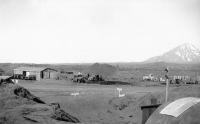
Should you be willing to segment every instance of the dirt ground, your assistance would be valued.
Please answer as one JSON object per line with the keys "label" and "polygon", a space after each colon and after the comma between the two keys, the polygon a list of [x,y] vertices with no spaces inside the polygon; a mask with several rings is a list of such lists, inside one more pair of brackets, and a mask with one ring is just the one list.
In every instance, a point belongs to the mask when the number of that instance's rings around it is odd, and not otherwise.
{"label": "dirt ground", "polygon": [[0,124],[33,124],[37,123],[44,124],[61,124],[76,123],[80,123],[80,121],[75,117],[64,111],[60,108],[59,104],[50,104],[52,105],[47,104],[38,97],[37,97],[32,94],[26,89],[13,83],[12,81],[3,81],[5,82],[0,82]]}
{"label": "dirt ground", "polygon": [[[57,102],[60,103],[62,109],[76,117],[84,124],[141,124],[142,116],[142,112],[140,107],[146,105],[151,105],[151,98],[156,98],[158,104],[164,103],[165,97],[164,90],[165,92],[165,85],[160,85],[160,82],[148,82],[142,81],[142,76],[152,74],[157,77],[161,77],[164,78],[163,70],[166,66],[170,68],[170,75],[187,75],[195,78],[199,70],[199,65],[181,65],[180,68],[177,64],[168,66],[168,65],[161,63],[153,63],[155,64],[136,65],[132,65],[124,66],[120,65],[120,71],[115,75],[107,78],[106,80],[120,81],[127,82],[131,83],[133,85],[125,85],[125,86],[89,84],[76,84],[72,83],[67,75],[59,75],[59,80],[45,80],[33,82],[31,81],[19,81],[18,85],[20,85],[27,89],[34,95],[38,97],[45,102],[49,104],[53,102]],[[177,99],[183,97],[187,97],[191,96],[200,97],[200,85],[173,85],[170,86],[169,99],[172,100]],[[77,65],[73,66],[65,65],[67,66],[38,65],[38,67],[48,67],[53,68],[58,70],[73,71],[77,72],[81,71],[90,66],[91,65]],[[12,75],[13,69],[21,65],[17,64],[5,64],[1,66],[5,71],[6,74]],[[117,88],[123,88],[122,92],[127,96],[118,98]],[[80,94],[76,96],[72,96],[71,93],[75,93],[77,92]]]}
{"label": "dirt ground", "polygon": [[[151,105],[151,98],[157,98],[157,104],[163,104],[165,100],[165,85],[145,85],[139,86],[123,85],[125,86],[119,85],[120,86],[112,85],[85,84],[76,84],[69,81],[63,80],[43,80],[41,81],[31,82],[19,81],[18,85],[22,86],[29,90],[32,94],[38,97],[42,100],[48,104],[53,103],[51,102],[56,102],[60,103],[62,109],[78,118],[82,123],[87,124],[141,124],[142,118],[142,113],[141,106]],[[169,89],[169,100],[172,101],[179,98],[186,97],[200,97],[200,85],[177,85],[172,86],[172,84]],[[118,97],[117,88],[122,88],[122,92],[127,96],[124,97]],[[76,96],[71,95],[71,93],[80,93]],[[143,84],[147,84],[150,82],[143,82]]]}
{"label": "dirt ground", "polygon": [[[152,87],[132,86],[112,86],[92,84],[75,84],[68,81],[62,80],[42,80],[44,81],[30,82],[19,81],[18,85],[22,86],[29,90],[33,95],[40,97],[43,101],[47,103],[58,102],[64,110],[70,113],[76,117],[82,122],[90,123],[111,124],[140,124],[142,119],[142,112],[139,106],[150,104],[150,100],[146,101],[146,97],[149,97],[149,94],[153,94],[159,92],[163,92],[166,88],[163,86]],[[127,96],[118,98],[117,88],[122,88],[122,92]],[[76,92],[80,94],[76,96],[72,96],[71,93],[76,93]],[[143,99],[146,103],[141,103]],[[169,89],[173,89],[173,87]]]}

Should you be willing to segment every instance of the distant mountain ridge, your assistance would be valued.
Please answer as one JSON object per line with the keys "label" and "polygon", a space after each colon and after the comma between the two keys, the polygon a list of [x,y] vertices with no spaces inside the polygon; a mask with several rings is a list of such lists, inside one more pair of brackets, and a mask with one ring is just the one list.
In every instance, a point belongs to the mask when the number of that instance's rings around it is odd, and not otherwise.
{"label": "distant mountain ridge", "polygon": [[193,44],[185,43],[181,45],[163,54],[162,55],[150,58],[144,62],[159,62],[161,61],[173,63],[196,63],[200,62],[200,50],[192,45]]}

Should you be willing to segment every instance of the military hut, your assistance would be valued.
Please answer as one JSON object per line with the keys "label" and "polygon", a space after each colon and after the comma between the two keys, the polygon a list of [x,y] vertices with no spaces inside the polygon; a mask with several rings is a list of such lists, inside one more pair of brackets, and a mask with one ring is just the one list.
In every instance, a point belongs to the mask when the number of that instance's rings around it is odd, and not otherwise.
{"label": "military hut", "polygon": [[15,69],[14,70],[14,79],[21,79],[34,80],[38,80],[38,81],[42,79],[56,79],[57,77],[57,75],[58,71],[50,68],[34,67],[19,67]]}
{"label": "military hut", "polygon": [[155,111],[150,117],[145,124],[199,124],[200,122],[200,98],[190,97],[185,97],[187,98],[182,98],[174,101],[172,102],[168,102],[162,105],[157,109]]}

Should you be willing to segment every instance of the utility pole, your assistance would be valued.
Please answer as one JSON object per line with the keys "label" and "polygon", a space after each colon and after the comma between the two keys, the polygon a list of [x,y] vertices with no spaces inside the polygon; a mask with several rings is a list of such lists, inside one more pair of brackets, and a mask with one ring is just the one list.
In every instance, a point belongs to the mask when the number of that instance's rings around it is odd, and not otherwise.
{"label": "utility pole", "polygon": [[169,73],[168,67],[163,71],[165,71],[166,83],[166,93],[165,102],[169,101],[168,100],[169,88],[169,78],[168,71]]}

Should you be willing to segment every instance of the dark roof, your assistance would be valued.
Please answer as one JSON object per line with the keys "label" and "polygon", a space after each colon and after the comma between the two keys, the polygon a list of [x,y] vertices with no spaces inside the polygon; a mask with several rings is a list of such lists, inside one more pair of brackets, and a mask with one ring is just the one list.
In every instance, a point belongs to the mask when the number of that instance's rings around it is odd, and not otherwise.
{"label": "dark roof", "polygon": [[44,70],[49,69],[56,71],[58,71],[50,68],[40,67],[19,67],[13,70],[17,70],[30,71],[35,71],[40,72]]}
{"label": "dark roof", "polygon": [[53,70],[57,72],[59,72],[57,70],[50,68],[44,68],[46,69],[42,70],[43,71],[47,69]]}
{"label": "dark roof", "polygon": [[19,67],[13,70],[17,70],[30,71],[42,71],[46,69],[47,68],[34,67]]}

